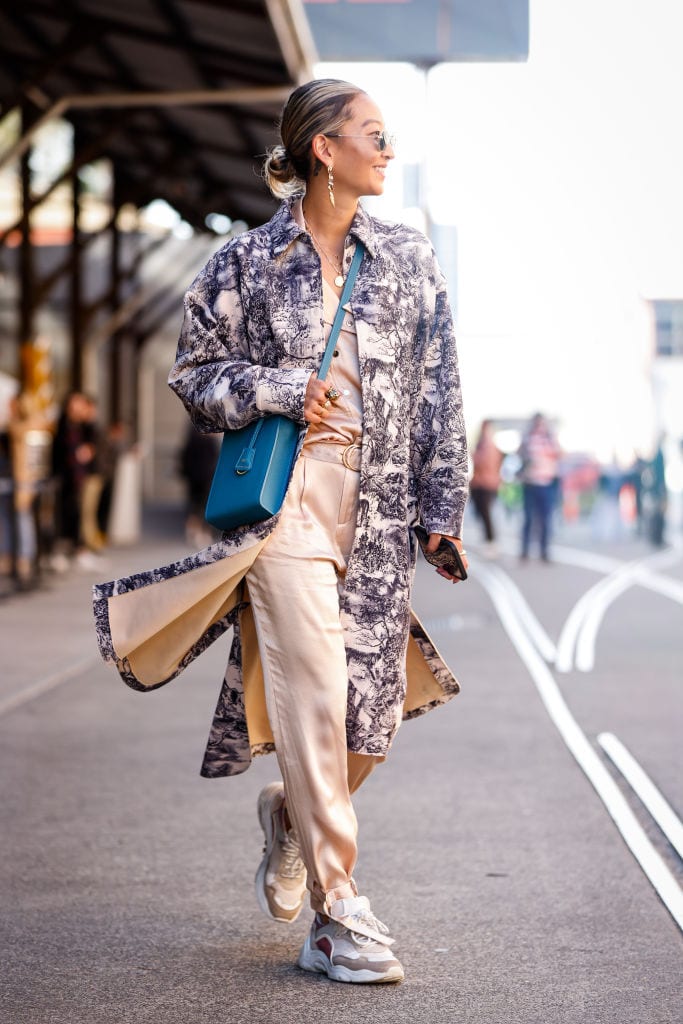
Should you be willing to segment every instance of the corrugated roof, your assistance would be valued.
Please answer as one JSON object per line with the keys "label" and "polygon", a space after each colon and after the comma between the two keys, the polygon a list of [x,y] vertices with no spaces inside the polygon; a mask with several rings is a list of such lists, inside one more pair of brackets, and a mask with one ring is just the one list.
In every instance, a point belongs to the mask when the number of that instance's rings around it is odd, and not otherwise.
{"label": "corrugated roof", "polygon": [[[92,146],[114,162],[121,199],[142,207],[155,198],[165,198],[193,225],[202,229],[207,213],[218,211],[253,224],[268,219],[274,203],[258,175],[259,158],[276,137],[275,124],[285,95],[300,81],[310,77],[315,54],[300,0],[24,0],[0,9],[0,113],[28,101],[36,116],[46,116],[61,100],[63,113],[75,126],[78,149]],[[150,98],[136,106],[141,94],[164,94],[164,105],[158,105]],[[206,91],[204,104],[190,103],[190,96]],[[211,102],[229,92],[233,102]],[[253,90],[259,90],[260,101],[253,102]]]}

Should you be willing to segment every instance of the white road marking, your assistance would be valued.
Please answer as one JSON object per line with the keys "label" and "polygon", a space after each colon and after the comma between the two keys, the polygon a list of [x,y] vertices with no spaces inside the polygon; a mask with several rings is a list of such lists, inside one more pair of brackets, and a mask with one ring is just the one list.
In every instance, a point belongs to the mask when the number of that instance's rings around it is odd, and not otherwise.
{"label": "white road marking", "polygon": [[640,586],[644,587],[669,598],[679,603],[683,603],[683,583],[678,581],[652,572],[648,569],[641,569],[637,576],[636,583]]}
{"label": "white road marking", "polygon": [[510,639],[527,668],[550,717],[566,745],[594,788],[617,827],[628,847],[679,927],[683,931],[683,892],[669,869],[646,835],[615,782],[569,710],[549,669],[535,649],[516,617],[511,588],[517,589],[512,579],[508,587],[504,587],[490,570],[483,566],[477,568],[477,577],[489,594]]}
{"label": "white road marking", "polygon": [[[595,649],[598,631],[608,607],[621,593],[635,585],[649,585],[650,589],[679,601],[678,592],[682,588],[673,581],[658,580],[647,566],[640,562],[633,565],[630,572],[618,575],[615,573],[611,583],[609,578],[605,581],[602,589],[596,594],[592,605],[585,616],[578,635],[576,645],[576,667],[579,671],[588,672],[593,669],[595,661]],[[673,564],[679,560],[681,551],[674,549],[648,557],[649,564],[656,558],[659,567]],[[673,583],[671,587],[664,587],[665,582]]]}
{"label": "white road marking", "polygon": [[552,544],[552,557],[554,561],[572,565],[592,571],[604,574],[608,574],[623,566],[624,562],[618,559],[582,549]]}
{"label": "white road marking", "polygon": [[634,581],[632,573],[615,574],[602,582],[601,586],[593,588],[590,594],[592,599],[587,603],[584,616],[576,635],[575,664],[577,670],[583,672],[591,672],[595,663],[595,648],[598,631],[608,608],[618,597],[632,586]]}
{"label": "white road marking", "polygon": [[597,738],[600,745],[618,769],[645,806],[659,827],[681,858],[683,858],[683,824],[671,807],[644,770],[617,737],[610,733],[600,733]]}
{"label": "white road marking", "polygon": [[[574,565],[591,571],[609,574],[624,566],[624,562],[614,558],[579,549],[557,545],[553,545],[553,560],[563,564]],[[671,598],[679,603],[683,603],[683,583],[654,572],[649,568],[642,567],[637,573],[636,584]]]}
{"label": "white road marking", "polygon": [[[556,647],[527,602],[524,596],[505,572],[497,566],[487,566],[487,571],[493,574],[500,584],[505,587],[514,603],[517,616],[520,624],[538,651],[546,662],[553,664],[557,654]],[[479,569],[477,564],[477,574]]]}
{"label": "white road marking", "polygon": [[94,655],[77,663],[29,686],[17,693],[0,701],[0,716],[12,711],[51,690],[89,668],[95,665],[99,659]]}
{"label": "white road marking", "polygon": [[566,620],[557,645],[556,669],[563,673],[571,671],[575,661],[577,670],[588,672],[594,667],[595,645],[599,627],[610,604],[622,593],[633,585],[641,584],[668,597],[678,594],[680,587],[675,581],[659,580],[651,570],[654,564],[659,568],[673,564],[681,558],[681,550],[677,547],[621,565],[583,594],[573,607]]}

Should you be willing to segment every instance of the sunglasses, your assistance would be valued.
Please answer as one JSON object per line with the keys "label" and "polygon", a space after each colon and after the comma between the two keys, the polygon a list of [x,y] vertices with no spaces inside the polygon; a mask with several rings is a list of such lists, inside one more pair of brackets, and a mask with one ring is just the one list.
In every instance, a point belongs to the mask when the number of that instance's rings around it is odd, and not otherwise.
{"label": "sunglasses", "polygon": [[326,133],[327,137],[336,138],[356,138],[371,139],[376,142],[378,150],[382,153],[388,146],[395,147],[397,141],[396,136],[385,131],[377,131],[372,133],[359,135],[351,134],[330,134]]}

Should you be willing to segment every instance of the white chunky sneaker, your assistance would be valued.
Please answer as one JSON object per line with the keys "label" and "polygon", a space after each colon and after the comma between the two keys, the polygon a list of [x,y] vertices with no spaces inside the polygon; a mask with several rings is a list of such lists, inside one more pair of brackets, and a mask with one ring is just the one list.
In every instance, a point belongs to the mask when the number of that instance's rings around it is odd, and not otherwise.
{"label": "white chunky sneaker", "polygon": [[294,828],[287,830],[285,825],[284,790],[282,783],[274,782],[263,788],[258,800],[258,816],[265,835],[264,854],[255,878],[256,894],[260,908],[268,917],[279,922],[292,923],[299,915],[305,899],[307,872],[300,855],[300,849]]}
{"label": "white chunky sneaker", "polygon": [[334,917],[316,914],[310,931],[299,956],[298,965],[304,970],[326,974],[330,979],[341,982],[365,984],[399,982],[405,977],[402,966],[389,947],[395,941],[388,936],[388,930],[371,912],[369,901],[364,897],[356,897],[334,902],[329,910]]}

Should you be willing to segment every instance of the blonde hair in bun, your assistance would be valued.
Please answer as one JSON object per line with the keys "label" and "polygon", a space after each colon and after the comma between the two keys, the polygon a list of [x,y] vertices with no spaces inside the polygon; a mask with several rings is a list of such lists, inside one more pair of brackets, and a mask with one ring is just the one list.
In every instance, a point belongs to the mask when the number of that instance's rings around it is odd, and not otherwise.
{"label": "blonde hair in bun", "polygon": [[302,190],[302,185],[298,178],[286,148],[281,144],[277,144],[268,151],[266,157],[263,168],[263,175],[272,194],[279,198],[284,198]]}
{"label": "blonde hair in bun", "polygon": [[263,168],[263,176],[272,194],[278,198],[285,198],[305,191],[307,181],[316,170],[316,163],[311,151],[312,139],[319,134],[336,134],[350,118],[350,105],[357,96],[363,94],[363,90],[345,81],[333,79],[312,80],[300,86],[291,93],[283,109],[279,125],[281,142],[268,151]]}

